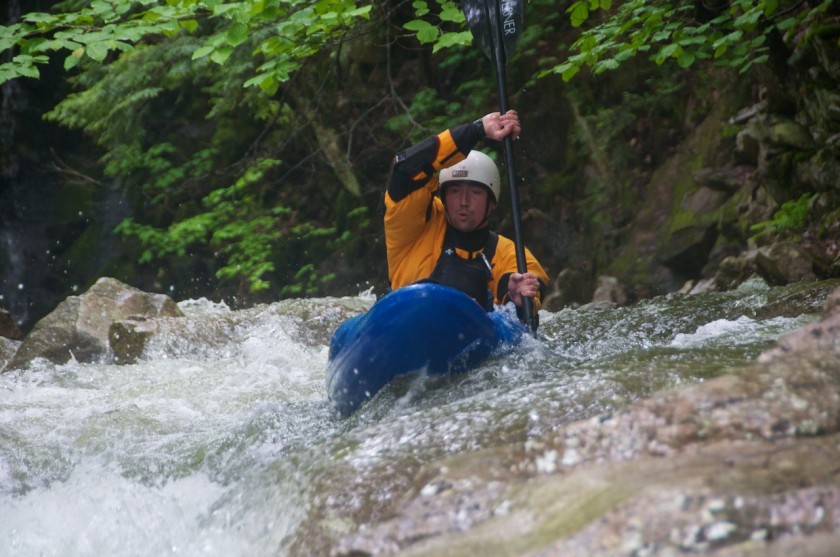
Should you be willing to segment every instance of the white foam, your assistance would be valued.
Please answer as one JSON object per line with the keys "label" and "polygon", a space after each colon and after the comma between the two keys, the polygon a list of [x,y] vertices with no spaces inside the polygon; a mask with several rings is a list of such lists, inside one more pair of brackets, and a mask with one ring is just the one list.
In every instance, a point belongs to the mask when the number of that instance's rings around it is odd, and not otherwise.
{"label": "white foam", "polygon": [[203,297],[198,299],[191,299],[180,301],[177,305],[186,316],[193,317],[197,317],[219,315],[228,315],[232,312],[225,301],[215,302]]}
{"label": "white foam", "polygon": [[703,346],[744,345],[758,342],[763,343],[778,337],[798,328],[814,320],[814,316],[805,314],[797,317],[777,317],[766,320],[755,320],[748,317],[742,316],[735,320],[719,319],[698,327],[694,333],[688,334],[677,334],[671,343],[671,347],[680,348],[694,348]]}
{"label": "white foam", "polygon": [[200,473],[168,482],[163,487],[151,487],[122,476],[106,467],[84,466],[76,469],[66,481],[36,489],[20,497],[0,496],[0,546],[7,557],[39,555],[63,557],[105,555],[112,557],[136,555],[244,555],[246,543],[230,531],[223,532],[206,519],[211,513],[213,504],[225,490]]}
{"label": "white foam", "polygon": [[701,326],[692,334],[677,333],[670,346],[681,348],[694,347],[707,344],[711,341],[724,337],[731,339],[740,335],[750,333],[756,329],[755,321],[743,315],[734,321],[724,319],[716,320]]}

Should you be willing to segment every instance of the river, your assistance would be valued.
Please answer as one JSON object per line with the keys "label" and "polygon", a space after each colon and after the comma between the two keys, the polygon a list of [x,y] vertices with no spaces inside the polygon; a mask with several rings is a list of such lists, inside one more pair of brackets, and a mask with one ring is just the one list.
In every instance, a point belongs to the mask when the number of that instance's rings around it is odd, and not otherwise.
{"label": "river", "polygon": [[[373,296],[288,301],[234,312],[223,303],[192,299],[179,304],[198,334],[202,323],[220,319],[228,323],[227,342],[210,346],[182,334],[158,339],[142,362],[130,365],[36,363],[28,369],[0,374],[0,556],[249,556],[326,554],[333,540],[355,530],[357,522],[375,520],[404,492],[423,463],[440,457],[529,439],[574,421],[612,411],[668,387],[698,382],[743,367],[784,334],[817,319],[816,313],[787,316],[781,309],[797,287],[772,288],[751,280],[735,291],[692,296],[668,295],[610,311],[542,313],[541,339],[527,339],[516,351],[459,377],[443,380],[418,377],[388,387],[348,420],[335,417],[325,399],[324,376],[329,336],[341,320],[370,306]],[[812,302],[814,313],[822,300]]]}

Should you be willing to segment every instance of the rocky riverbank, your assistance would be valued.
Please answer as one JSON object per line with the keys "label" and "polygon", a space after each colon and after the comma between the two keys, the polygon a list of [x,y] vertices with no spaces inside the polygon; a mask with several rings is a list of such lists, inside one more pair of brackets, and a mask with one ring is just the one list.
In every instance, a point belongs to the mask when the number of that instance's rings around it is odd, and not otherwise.
{"label": "rocky riverbank", "polygon": [[[625,556],[715,555],[719,557],[803,555],[833,557],[840,542],[840,376],[840,280],[801,284],[777,303],[761,308],[762,317],[812,314],[821,305],[823,318],[784,337],[748,367],[711,380],[661,392],[611,414],[563,425],[525,440],[426,461],[407,476],[405,492],[393,493],[384,513],[380,504],[374,512],[362,505],[337,517],[329,499],[315,499],[299,527],[307,547],[292,545],[291,555],[374,556],[394,555]],[[184,339],[191,351],[222,344],[250,313],[236,312],[211,319],[186,317],[168,296],[146,293],[106,277],[81,296],[70,297],[22,339],[0,338],[0,367],[23,370],[35,360],[128,363],[144,358],[160,337]],[[360,309],[331,302],[334,310],[320,335]],[[378,486],[355,484],[351,496],[359,502],[376,498]]]}
{"label": "rocky riverbank", "polygon": [[802,555],[830,557],[836,555],[840,536],[840,482],[836,469],[840,455],[840,288],[827,297],[825,318],[784,338],[747,369],[700,384],[658,394],[619,413],[569,425],[547,436],[516,445],[469,453],[427,464],[416,478],[413,492],[396,501],[391,517],[361,526],[358,531],[345,537],[332,549],[332,556],[392,555],[631,556],[715,555],[721,557]]}

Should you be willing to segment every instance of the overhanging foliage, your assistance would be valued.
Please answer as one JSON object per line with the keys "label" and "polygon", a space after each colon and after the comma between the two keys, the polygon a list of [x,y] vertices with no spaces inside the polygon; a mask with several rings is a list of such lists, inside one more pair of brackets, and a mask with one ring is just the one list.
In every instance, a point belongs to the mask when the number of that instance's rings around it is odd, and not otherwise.
{"label": "overhanging foliage", "polygon": [[[0,51],[7,55],[0,69],[0,82],[23,77],[35,78],[51,57],[61,57],[76,90],[47,116],[66,126],[84,130],[103,150],[103,173],[118,180],[142,209],[119,227],[118,231],[141,242],[140,261],[158,263],[186,255],[213,261],[213,273],[221,280],[241,281],[253,291],[276,289],[294,295],[315,292],[320,277],[311,263],[339,245],[346,247],[355,237],[334,223],[355,214],[354,230],[371,226],[360,200],[351,207],[333,206],[337,188],[325,190],[322,213],[296,193],[305,180],[288,178],[315,153],[326,153],[323,137],[332,138],[326,167],[333,177],[308,179],[304,182],[355,182],[349,144],[340,143],[347,130],[327,129],[330,109],[318,104],[318,96],[350,35],[365,35],[369,43],[389,51],[398,40],[437,54],[449,48],[439,68],[459,66],[458,96],[480,99],[488,90],[481,78],[462,70],[476,67],[463,47],[471,42],[459,4],[448,0],[401,2],[358,0],[66,0],[49,13],[26,12],[19,22],[0,28]],[[771,39],[801,41],[831,17],[832,0],[812,3],[748,0],[720,3],[656,0],[531,0],[520,50],[512,64],[544,78],[572,79],[586,68],[596,74],[616,68],[641,53],[657,64],[675,63],[684,69],[706,60],[745,71],[768,60]],[[383,122],[384,131],[410,138],[447,125],[470,101],[454,102],[419,80],[410,101]],[[391,74],[388,92],[383,88],[374,95],[398,97]],[[381,98],[373,98],[361,111],[367,115],[381,104]],[[280,280],[277,273],[281,263],[297,267]],[[536,48],[541,36],[553,39]],[[571,36],[571,45],[555,39]]]}
{"label": "overhanging foliage", "polygon": [[809,3],[798,1],[770,0],[736,0],[729,2],[711,2],[652,0],[627,0],[617,3],[613,11],[612,0],[575,0],[567,8],[572,26],[582,28],[581,36],[570,46],[571,55],[544,71],[540,75],[559,74],[567,82],[586,66],[596,74],[618,68],[621,63],[638,54],[645,54],[658,65],[672,60],[685,69],[702,60],[714,60],[717,64],[736,68],[742,73],[768,60],[770,36],[778,33],[788,44],[799,34],[807,34],[811,25],[826,15],[833,0]]}
{"label": "overhanging foliage", "polygon": [[110,54],[129,51],[138,43],[153,41],[159,36],[171,37],[183,32],[196,33],[212,29],[193,53],[194,60],[205,57],[223,65],[235,50],[256,34],[264,37],[252,47],[252,55],[263,60],[245,85],[257,85],[270,94],[300,66],[302,61],[316,53],[358,19],[368,17],[372,5],[359,5],[353,0],[245,0],[230,2],[219,0],[102,0],[78,2],[72,0],[58,5],[56,13],[26,13],[21,21],[0,29],[0,51],[18,49],[12,60],[0,66],[0,83],[19,76],[39,77],[38,65],[47,63],[49,53],[65,53],[64,68],[70,70],[85,58],[104,63]]}

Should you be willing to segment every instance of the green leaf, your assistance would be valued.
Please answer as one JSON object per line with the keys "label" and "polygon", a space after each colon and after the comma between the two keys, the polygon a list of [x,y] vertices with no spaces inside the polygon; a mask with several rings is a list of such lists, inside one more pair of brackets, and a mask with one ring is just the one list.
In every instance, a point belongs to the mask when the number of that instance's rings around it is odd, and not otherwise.
{"label": "green leaf", "polygon": [[429,9],[427,3],[423,0],[416,0],[411,4],[415,11],[415,14],[417,17],[421,17],[429,13]]}
{"label": "green leaf", "polygon": [[372,9],[373,5],[365,5],[352,10],[345,12],[345,15],[349,17],[349,18],[362,17],[369,20],[369,15]]}
{"label": "green leaf", "polygon": [[37,67],[33,65],[29,64],[24,64],[15,67],[15,73],[20,76],[24,77],[28,77],[36,79],[40,78],[40,73]]}
{"label": "green leaf", "polygon": [[403,27],[410,31],[414,31],[419,41],[424,44],[431,43],[437,39],[440,33],[439,29],[435,26],[426,21],[417,19],[407,22]]}
{"label": "green leaf", "polygon": [[71,54],[66,57],[64,61],[64,69],[69,70],[75,67],[83,57],[85,53],[85,47],[80,46],[72,51]]}
{"label": "green leaf", "polygon": [[613,59],[606,59],[600,61],[595,65],[593,69],[595,74],[600,74],[606,71],[611,70],[618,68],[620,64],[617,60]]}
{"label": "green leaf", "polygon": [[226,35],[226,40],[229,45],[233,46],[237,46],[247,40],[249,31],[248,26],[241,22],[234,22],[228,29]]}
{"label": "green leaf", "polygon": [[21,17],[22,21],[30,23],[43,24],[55,24],[60,23],[60,20],[55,16],[51,14],[40,12],[32,12],[25,14]]}
{"label": "green leaf", "polygon": [[776,26],[780,31],[786,31],[790,29],[795,27],[798,23],[797,18],[793,17],[789,17],[779,22]]}
{"label": "green leaf", "polygon": [[107,45],[103,42],[96,42],[94,43],[89,43],[85,49],[85,53],[92,59],[98,62],[102,62],[108,54],[109,49]]}
{"label": "green leaf", "polygon": [[245,82],[243,86],[248,87],[255,85],[259,87],[270,96],[275,94],[279,87],[279,83],[274,74],[263,73],[253,77]]}
{"label": "green leaf", "polygon": [[213,6],[212,10],[214,16],[224,15],[239,8],[241,6],[237,3],[221,3]]}
{"label": "green leaf", "polygon": [[661,42],[667,40],[670,36],[672,31],[668,31],[664,30],[658,32],[653,35],[652,40],[654,42]]}
{"label": "green leaf", "polygon": [[442,34],[433,47],[433,52],[436,52],[442,49],[454,46],[466,46],[471,44],[473,38],[471,32],[467,31],[453,33],[451,32]]}
{"label": "green leaf", "polygon": [[464,12],[456,4],[448,3],[442,10],[439,16],[442,21],[447,21],[455,23],[463,23],[465,20]]}
{"label": "green leaf", "polygon": [[192,55],[192,61],[206,56],[210,54],[215,50],[215,46],[211,45],[206,45],[201,47],[200,47],[195,50]]}
{"label": "green leaf", "polygon": [[579,0],[571,5],[566,11],[570,14],[570,19],[573,27],[579,27],[587,20],[589,13],[589,8],[586,2]]}
{"label": "green leaf", "polygon": [[193,33],[197,30],[199,25],[197,19],[187,19],[185,20],[180,20],[179,22],[180,26],[189,32]]}
{"label": "green leaf", "polygon": [[683,51],[677,58],[677,62],[680,67],[684,68],[688,68],[694,63],[695,59],[695,55],[687,51]]}
{"label": "green leaf", "polygon": [[220,65],[224,64],[233,52],[233,47],[226,45],[221,45],[213,50],[210,55],[210,59],[214,62]]}
{"label": "green leaf", "polygon": [[769,55],[765,54],[755,58],[753,62],[755,64],[762,64],[766,63],[769,59]]}
{"label": "green leaf", "polygon": [[406,30],[417,32],[430,26],[430,23],[424,20],[420,19],[415,19],[407,22],[403,26]]}
{"label": "green leaf", "polygon": [[13,47],[19,40],[18,32],[20,28],[17,24],[12,26],[0,26],[0,51],[4,51]]}

